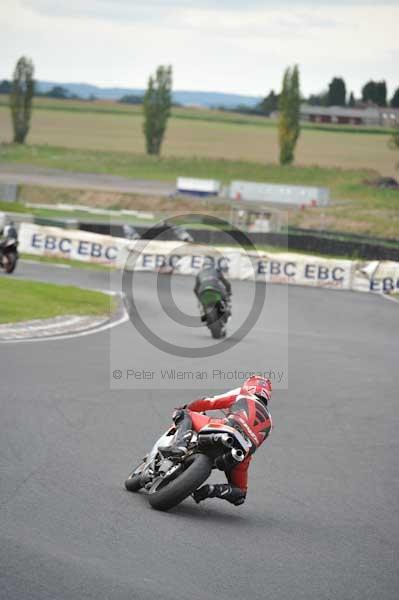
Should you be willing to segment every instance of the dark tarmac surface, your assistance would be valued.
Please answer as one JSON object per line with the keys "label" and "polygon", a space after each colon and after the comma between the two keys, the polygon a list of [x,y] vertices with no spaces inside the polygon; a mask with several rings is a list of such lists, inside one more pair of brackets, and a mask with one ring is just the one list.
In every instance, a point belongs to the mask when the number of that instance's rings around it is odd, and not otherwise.
{"label": "dark tarmac surface", "polygon": [[[289,390],[275,390],[271,407],[275,429],[252,463],[247,503],[238,508],[214,499],[198,506],[190,499],[167,515],[151,510],[144,494],[134,495],[124,491],[123,482],[132,464],[140,459],[168,424],[172,408],[198,396],[193,390],[110,390],[110,336],[116,334],[122,345],[129,323],[88,337],[49,342],[0,345],[1,410],[0,433],[0,598],[10,600],[118,599],[169,600],[273,600],[396,600],[399,596],[399,425],[398,394],[399,306],[372,295],[290,287],[289,292]],[[279,342],[274,330],[286,292],[282,286],[269,286],[268,306],[269,320],[261,321],[242,343],[246,356],[272,355]],[[15,276],[77,284],[96,288],[107,287],[108,273],[21,263]],[[235,314],[246,309],[245,283],[233,282]],[[175,290],[183,305],[191,298],[192,280],[181,276]],[[153,304],[150,289],[155,277],[143,274],[136,281],[149,307]],[[124,349],[137,357],[146,352],[144,341],[137,333],[134,347]],[[231,366],[222,353],[216,360],[227,369]],[[176,338],[184,334],[177,328]]]}

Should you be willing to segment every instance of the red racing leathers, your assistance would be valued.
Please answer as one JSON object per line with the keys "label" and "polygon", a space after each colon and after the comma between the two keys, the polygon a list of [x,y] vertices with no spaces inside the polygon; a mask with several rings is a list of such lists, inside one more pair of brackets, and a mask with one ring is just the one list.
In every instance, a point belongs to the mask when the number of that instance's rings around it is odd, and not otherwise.
{"label": "red racing leathers", "polygon": [[[249,394],[241,394],[241,387],[225,394],[194,401],[187,406],[192,420],[192,426],[195,431],[199,431],[203,426],[213,421],[224,422],[228,419],[230,425],[237,427],[252,444],[252,449],[246,458],[228,473],[226,473],[229,483],[239,488],[246,494],[248,483],[248,470],[252,455],[268,436],[272,427],[271,415],[266,407],[256,396]],[[226,419],[214,419],[198,413],[210,410],[223,410],[226,415]]]}

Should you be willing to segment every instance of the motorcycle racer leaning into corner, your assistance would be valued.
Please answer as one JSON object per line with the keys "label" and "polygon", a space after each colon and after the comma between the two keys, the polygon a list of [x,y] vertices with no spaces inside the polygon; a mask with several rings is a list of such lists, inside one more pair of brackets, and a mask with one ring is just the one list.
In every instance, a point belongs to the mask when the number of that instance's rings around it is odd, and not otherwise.
{"label": "motorcycle racer leaning into corner", "polygon": [[[177,456],[184,456],[193,431],[198,431],[208,423],[226,423],[235,428],[251,442],[251,448],[246,458],[231,469],[221,463],[216,466],[224,472],[227,478],[228,484],[206,484],[194,492],[193,498],[198,503],[208,498],[221,498],[237,506],[243,504],[245,500],[248,486],[248,470],[253,454],[268,436],[272,428],[272,421],[268,406],[271,396],[272,387],[269,379],[257,376],[252,376],[244,382],[241,388],[234,389],[224,394],[194,401],[187,405],[176,409],[173,415],[173,420],[178,429],[174,446],[163,449]],[[215,419],[199,413],[211,410],[224,410],[226,417]]]}

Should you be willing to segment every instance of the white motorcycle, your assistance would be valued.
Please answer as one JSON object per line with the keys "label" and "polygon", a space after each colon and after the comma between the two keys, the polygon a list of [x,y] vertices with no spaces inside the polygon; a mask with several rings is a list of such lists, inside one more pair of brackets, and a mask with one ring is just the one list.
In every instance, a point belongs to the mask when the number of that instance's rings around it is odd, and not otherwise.
{"label": "white motorcycle", "polygon": [[11,274],[15,269],[17,264],[18,256],[18,242],[16,238],[12,237],[7,237],[6,239],[0,242],[0,266],[4,269],[6,273]]}
{"label": "white motorcycle", "polygon": [[188,448],[187,454],[181,458],[168,453],[167,449],[174,445],[177,429],[174,425],[163,434],[157,441],[150,452],[130,475],[125,482],[125,486],[128,491],[137,492],[142,489],[147,490],[150,505],[156,509],[166,511],[176,506],[196,491],[208,478],[214,468],[232,468],[244,460],[250,451],[252,444],[244,433],[226,423],[217,423],[213,422],[203,427],[199,432],[193,432]]}

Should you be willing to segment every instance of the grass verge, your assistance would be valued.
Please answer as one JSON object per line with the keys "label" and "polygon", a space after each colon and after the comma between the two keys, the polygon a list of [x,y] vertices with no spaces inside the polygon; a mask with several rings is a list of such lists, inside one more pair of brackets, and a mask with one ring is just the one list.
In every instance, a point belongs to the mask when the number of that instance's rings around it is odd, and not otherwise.
{"label": "grass verge", "polygon": [[[116,223],[138,225],[144,226],[146,225],[150,226],[157,222],[157,219],[141,219],[138,217],[119,213],[119,209],[112,209],[115,214],[99,214],[77,209],[72,211],[54,208],[55,209],[45,208],[36,208],[32,206],[25,207],[26,210],[17,212],[26,212],[36,217],[47,219],[55,219],[72,220],[92,222]],[[0,210],[6,210],[6,208],[1,208],[1,202],[0,204]]]}
{"label": "grass verge", "polygon": [[364,181],[377,177],[378,173],[370,169],[346,169],[335,167],[301,166],[282,166],[242,160],[231,160],[202,157],[157,157],[127,152],[91,150],[42,145],[2,144],[0,148],[0,157],[3,162],[26,164],[44,168],[57,168],[73,172],[107,174],[136,179],[149,179],[167,181],[174,181],[183,174],[187,177],[212,178],[227,183],[234,179],[273,183],[329,187],[333,197],[337,199],[360,199],[373,202],[377,200],[384,202],[398,200],[398,191],[369,187]]}
{"label": "grass verge", "polygon": [[[80,205],[119,211],[123,209],[128,209],[138,211],[151,212],[156,215],[156,219],[164,213],[166,217],[177,212],[206,214],[211,213],[230,213],[230,206],[228,202],[219,201],[215,202],[206,198],[191,198],[187,196],[171,197],[134,193],[126,193],[110,191],[89,190],[38,186],[34,185],[21,185],[19,189],[18,201],[22,203],[39,204],[48,204],[52,205],[59,204]],[[151,223],[151,219],[142,219],[131,216],[137,221],[141,220],[146,223]],[[127,222],[124,216],[123,221]]]}
{"label": "grass verge", "polygon": [[71,286],[58,285],[22,280],[16,280],[5,276],[0,278],[0,323],[6,323],[49,318],[61,315],[108,315],[115,309],[115,298],[96,291],[86,290]]}
{"label": "grass verge", "polygon": [[[228,160],[213,158],[185,157],[164,157],[160,158],[126,152],[86,150],[47,146],[24,146],[11,144],[0,146],[0,160],[21,164],[28,164],[46,168],[56,168],[78,172],[104,173],[132,178],[174,181],[179,176],[212,178],[227,182],[236,179],[264,182],[328,187],[333,198],[339,201],[325,208],[312,208],[301,211],[288,209],[288,225],[304,228],[359,233],[372,236],[397,239],[399,229],[399,194],[398,190],[380,189],[369,186],[364,182],[379,176],[376,171],[365,169],[346,169],[327,167],[282,167],[277,165],[239,160]],[[153,198],[118,196],[118,203],[108,193],[91,191],[89,195],[104,207],[114,203],[121,207],[152,210],[171,210],[181,208],[177,200]],[[77,191],[63,191],[60,197],[71,198]],[[27,189],[23,195],[26,202],[34,191]],[[41,196],[36,193],[38,202]]]}
{"label": "grass verge", "polygon": [[0,211],[2,212],[23,213],[31,213],[30,209],[23,204],[19,202],[0,201]]}

